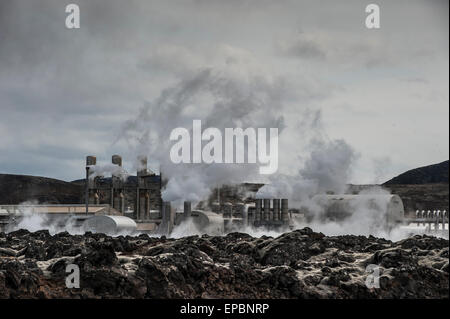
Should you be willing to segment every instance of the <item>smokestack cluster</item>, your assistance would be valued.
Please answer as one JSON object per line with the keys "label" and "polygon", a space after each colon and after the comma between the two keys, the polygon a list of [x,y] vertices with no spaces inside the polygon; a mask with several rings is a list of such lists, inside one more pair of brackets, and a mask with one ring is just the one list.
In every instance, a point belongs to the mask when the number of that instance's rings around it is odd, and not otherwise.
{"label": "smokestack cluster", "polygon": [[[255,204],[255,209],[253,219],[256,224],[264,224],[274,222],[285,224],[289,224],[288,199],[256,199]],[[279,206],[281,201],[281,207]],[[270,204],[272,200],[272,205]]]}
{"label": "smokestack cluster", "polygon": [[[139,221],[144,221],[153,219],[159,216],[151,216],[151,208],[161,211],[162,207],[160,192],[161,194],[161,184],[160,179],[150,178],[155,174],[147,169],[147,156],[138,156],[137,180],[136,184],[127,181],[129,174],[124,170],[122,157],[116,154],[111,157],[111,164],[101,165],[97,165],[96,156],[86,156],[86,213],[88,210],[89,203],[102,204],[109,204],[110,206],[123,214],[125,210],[126,205],[131,203],[134,208],[134,218]],[[98,180],[92,177],[104,177],[107,174],[111,174],[111,184],[102,179]]]}

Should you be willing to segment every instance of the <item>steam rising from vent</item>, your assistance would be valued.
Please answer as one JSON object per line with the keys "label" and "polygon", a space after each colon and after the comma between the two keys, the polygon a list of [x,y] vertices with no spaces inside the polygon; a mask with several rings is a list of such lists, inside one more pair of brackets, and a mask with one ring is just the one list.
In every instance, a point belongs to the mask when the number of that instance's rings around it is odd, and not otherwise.
{"label": "steam rising from vent", "polygon": [[19,216],[15,216],[16,222],[9,225],[8,232],[23,229],[33,232],[41,230],[48,230],[51,235],[62,232],[66,231],[72,234],[83,234],[83,232],[80,228],[75,226],[74,220],[70,219],[64,219],[64,218],[53,220],[52,223],[49,219],[49,215],[44,213],[38,213],[33,210],[33,206],[38,204],[37,201],[27,201],[19,204],[18,208]]}
{"label": "steam rising from vent", "polygon": [[[332,210],[345,209],[346,214],[345,218],[339,219],[331,218],[325,214],[327,209],[322,200],[323,196],[317,196],[310,200],[304,203],[303,209],[309,212],[313,219],[307,224],[313,229],[323,232],[328,235],[342,235],[346,234],[365,235],[365,236],[372,235],[387,238],[391,237],[387,225],[387,221],[391,212],[388,211],[389,198],[390,192],[380,187],[373,187],[362,191],[358,195],[353,197],[354,199],[345,203],[346,207],[341,207],[335,206]],[[395,223],[393,222],[389,225],[394,229]],[[337,201],[336,205],[345,205]]]}
{"label": "steam rising from vent", "polygon": [[123,180],[126,180],[129,175],[130,177],[130,174],[122,167],[118,165],[110,163],[102,165],[90,165],[89,168],[90,174],[89,176],[91,179],[97,177],[108,177],[115,176]]}
{"label": "steam rising from vent", "polygon": [[[244,182],[271,182],[273,190],[266,188],[260,191],[270,193],[276,192],[285,194],[278,197],[298,197],[305,193],[296,191],[312,188],[311,194],[326,188],[338,189],[347,181],[354,156],[353,151],[344,141],[329,141],[322,128],[320,111],[314,110],[313,104],[327,94],[317,89],[318,85],[308,79],[304,79],[304,86],[301,90],[291,87],[283,77],[272,76],[258,68],[253,67],[237,57],[229,58],[225,66],[206,68],[190,73],[173,86],[162,90],[160,96],[153,101],[145,104],[137,116],[124,124],[118,139],[126,140],[130,154],[139,155],[146,154],[155,167],[160,166],[162,175],[169,181],[162,193],[163,200],[175,202],[175,207],[180,207],[183,200],[195,202],[206,199],[213,188],[226,184],[234,184]],[[171,144],[169,138],[171,130],[178,127],[192,128],[193,119],[200,119],[205,127],[214,127],[222,131],[226,128],[278,128],[279,138],[279,172],[268,178],[259,174],[258,164],[173,164],[169,158]],[[311,147],[311,158],[304,164],[305,151]],[[297,171],[297,176],[290,178],[293,169]],[[303,177],[298,182],[298,176]]]}
{"label": "steam rising from vent", "polygon": [[292,176],[284,175],[280,175],[272,177],[270,183],[260,188],[256,196],[258,198],[279,198],[284,197],[289,199],[292,207],[300,207],[303,202],[307,201],[315,194],[330,192],[337,193],[342,193],[346,191],[347,184],[351,176],[352,168],[357,156],[353,149],[343,140],[320,140],[314,139],[310,145],[311,152],[305,163],[303,168],[299,169],[297,174]]}

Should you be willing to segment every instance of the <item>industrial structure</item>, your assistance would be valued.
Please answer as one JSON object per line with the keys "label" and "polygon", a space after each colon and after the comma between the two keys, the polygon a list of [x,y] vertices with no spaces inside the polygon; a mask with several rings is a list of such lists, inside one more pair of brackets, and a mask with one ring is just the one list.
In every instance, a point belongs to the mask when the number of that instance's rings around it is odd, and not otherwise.
{"label": "industrial structure", "polygon": [[[85,198],[86,206],[93,204],[109,204],[110,206],[126,216],[139,221],[146,221],[161,218],[160,212],[162,207],[161,190],[161,176],[156,174],[147,168],[147,157],[143,156],[138,158],[139,164],[139,169],[136,176],[120,176],[113,173],[111,177],[106,178],[102,176],[91,177],[93,168],[96,164],[96,157],[92,156],[87,156],[86,161],[86,193]],[[122,157],[118,155],[112,155],[112,164],[122,167]]]}
{"label": "industrial structure", "polygon": [[428,231],[448,232],[448,215],[445,211],[432,213],[417,212],[415,218],[406,218],[402,200],[399,196],[391,194],[383,195],[363,194],[355,195],[346,194],[332,195],[326,194],[313,196],[312,201],[318,209],[313,212],[307,210],[289,209],[288,199],[274,198],[265,198],[247,199],[247,203],[221,200],[220,189],[217,189],[217,199],[209,202],[206,206],[202,205],[193,208],[191,202],[185,201],[182,209],[175,209],[170,202],[163,202],[161,194],[163,184],[162,177],[147,168],[147,158],[143,156],[138,158],[138,168],[136,176],[129,176],[123,173],[121,156],[113,155],[111,161],[113,165],[111,176],[103,176],[95,156],[86,156],[85,204],[57,205],[15,205],[0,206],[0,231],[11,229],[26,217],[35,214],[45,216],[44,220],[49,225],[63,227],[68,224],[82,231],[102,232],[110,234],[125,234],[146,233],[158,235],[170,235],[176,226],[188,222],[193,224],[199,232],[215,235],[220,235],[234,231],[245,231],[249,228],[261,228],[283,232],[292,229],[295,220],[305,224],[312,220],[325,222],[330,221],[343,221],[364,209],[374,212],[383,212],[385,219],[381,221],[382,227],[388,230],[398,226],[411,227],[428,225]]}
{"label": "industrial structure", "polygon": [[[143,156],[138,159],[140,166],[136,177],[130,176],[125,178],[117,173],[107,178],[95,175],[96,156],[86,156],[86,187],[85,204],[88,212],[90,205],[108,204],[122,215],[131,219],[136,223],[136,230],[154,232],[161,234],[170,234],[174,227],[190,218],[197,227],[205,232],[222,233],[247,227],[261,227],[272,228],[289,227],[290,216],[288,210],[288,199],[256,199],[254,204],[233,204],[228,202],[224,203],[220,202],[220,198],[212,204],[211,210],[193,210],[190,202],[185,202],[183,211],[178,211],[172,207],[171,203],[162,201],[161,193],[162,183],[161,175],[157,175],[147,168],[147,158]],[[122,157],[118,155],[112,155],[112,164],[122,167]],[[87,222],[86,227],[93,224]],[[106,218],[100,218],[102,220],[106,222]]]}
{"label": "industrial structure", "polygon": [[405,212],[403,203],[400,197],[394,194],[360,194],[356,195],[352,194],[340,194],[334,195],[326,194],[314,195],[312,201],[321,208],[318,213],[314,213],[314,218],[318,218],[323,221],[328,220],[338,221],[343,220],[362,210],[370,210],[380,212],[384,212],[384,222],[391,227],[403,222],[405,218]]}
{"label": "industrial structure", "polygon": [[[30,218],[35,217],[34,223],[38,222],[48,227],[61,228],[69,224],[74,227],[81,227],[86,220],[94,216],[99,215],[119,216],[121,213],[112,208],[108,205],[90,205],[87,212],[84,205],[76,204],[65,205],[63,204],[43,204],[39,205],[29,204],[23,204],[21,205],[0,205],[0,231],[7,231],[16,227],[25,218]],[[45,226],[43,225],[35,225],[38,226]]]}

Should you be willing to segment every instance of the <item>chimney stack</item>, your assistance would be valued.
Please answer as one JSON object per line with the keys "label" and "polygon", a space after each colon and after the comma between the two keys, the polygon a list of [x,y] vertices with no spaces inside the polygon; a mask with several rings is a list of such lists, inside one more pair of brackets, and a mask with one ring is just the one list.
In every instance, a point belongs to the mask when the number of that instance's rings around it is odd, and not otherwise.
{"label": "chimney stack", "polygon": [[89,199],[90,195],[89,190],[89,177],[90,173],[89,172],[90,166],[95,165],[96,165],[96,157],[94,156],[87,156],[86,159],[86,169],[85,196],[85,213],[88,214],[89,204]]}
{"label": "chimney stack", "polygon": [[280,220],[280,199],[273,199],[273,220],[276,221]]}
{"label": "chimney stack", "polygon": [[189,201],[185,201],[184,204],[184,218],[188,218],[191,217],[191,202]]}
{"label": "chimney stack", "polygon": [[86,166],[89,166],[96,165],[96,157],[94,156],[87,156],[86,159]]}
{"label": "chimney stack", "polygon": [[287,224],[289,221],[288,203],[288,199],[281,199],[281,215],[283,223]]}
{"label": "chimney stack", "polygon": [[143,176],[147,175],[147,157],[142,155],[140,156],[138,156],[138,176]]}
{"label": "chimney stack", "polygon": [[122,157],[119,155],[113,155],[112,158],[112,164],[118,165],[118,166],[122,167]]}
{"label": "chimney stack", "polygon": [[255,204],[255,221],[259,221],[261,220],[262,204],[262,199],[256,199]]}

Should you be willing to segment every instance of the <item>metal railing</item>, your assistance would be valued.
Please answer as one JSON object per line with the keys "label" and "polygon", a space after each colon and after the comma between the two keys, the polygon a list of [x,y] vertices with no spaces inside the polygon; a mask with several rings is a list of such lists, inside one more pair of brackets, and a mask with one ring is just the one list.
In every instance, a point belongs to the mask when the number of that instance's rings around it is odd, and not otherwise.
{"label": "metal railing", "polygon": [[[22,205],[0,205],[0,209],[5,211],[9,214],[13,215],[22,214],[25,212],[34,213],[54,213],[75,214],[80,214],[86,212],[80,208],[84,208],[84,204],[35,204],[37,205],[29,204],[24,204]],[[93,205],[88,206],[92,208],[107,208],[111,207],[107,204],[97,205]],[[51,212],[47,209],[53,209]]]}
{"label": "metal railing", "polygon": [[442,210],[416,210],[415,217],[411,218],[407,218],[406,220],[408,224],[414,223],[420,226],[424,226],[430,231],[440,231],[449,229],[449,216],[446,210],[440,211]]}

